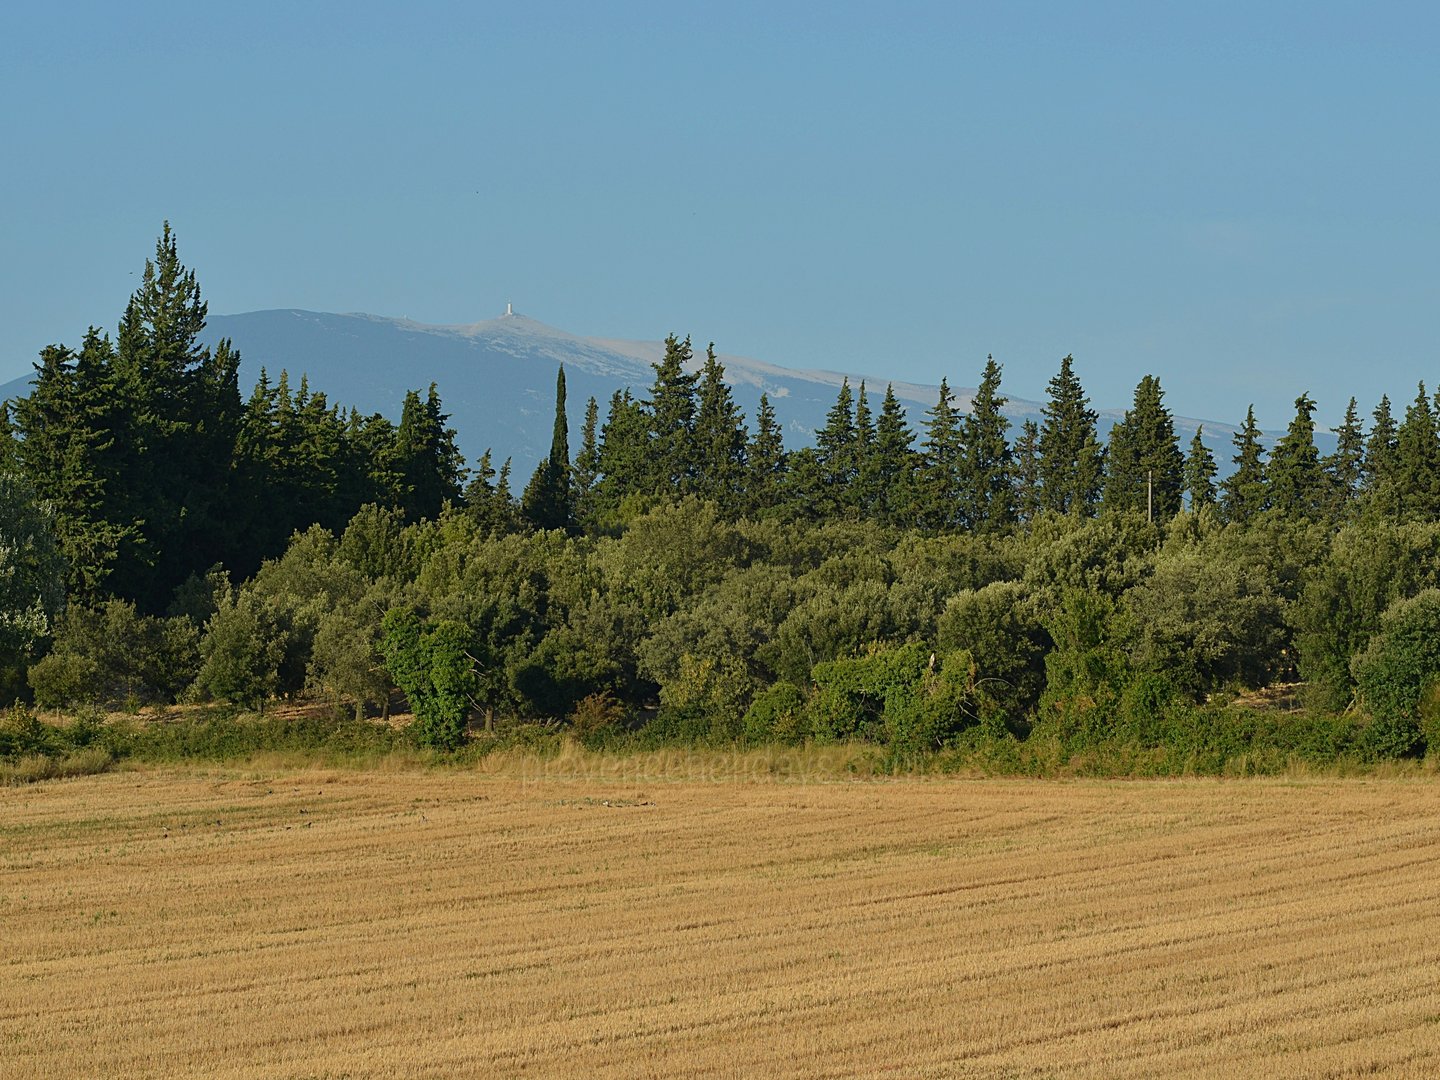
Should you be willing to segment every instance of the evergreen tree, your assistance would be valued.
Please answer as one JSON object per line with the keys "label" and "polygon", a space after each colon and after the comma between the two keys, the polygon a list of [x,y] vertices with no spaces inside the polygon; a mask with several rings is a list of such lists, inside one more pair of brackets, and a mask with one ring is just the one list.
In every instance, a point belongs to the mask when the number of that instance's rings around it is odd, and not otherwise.
{"label": "evergreen tree", "polygon": [[827,414],[826,422],[816,433],[815,455],[817,468],[816,484],[808,496],[815,513],[822,518],[831,517],[850,505],[852,486],[858,477],[857,434],[854,413],[854,398],[847,379],[843,380],[836,401]]}
{"label": "evergreen tree", "polygon": [[878,496],[873,484],[874,471],[871,465],[875,441],[875,421],[869,404],[866,385],[862,379],[855,398],[855,435],[853,451],[854,474],[849,489],[847,508],[866,516],[873,516]]}
{"label": "evergreen tree", "polygon": [[1313,413],[1317,404],[1306,393],[1295,400],[1296,414],[1283,437],[1276,444],[1271,453],[1267,474],[1269,506],[1283,517],[1318,521],[1326,504],[1325,480],[1319,454],[1314,442]]}
{"label": "evergreen tree", "polygon": [[1184,484],[1184,459],[1179,447],[1171,414],[1163,403],[1164,392],[1158,379],[1146,374],[1135,390],[1132,407],[1110,433],[1103,499],[1107,510],[1153,515],[1154,520],[1164,522],[1179,512]]}
{"label": "evergreen tree", "polygon": [[685,371],[694,356],[689,336],[682,343],[673,333],[666,338],[664,355],[660,363],[651,365],[656,372],[650,398],[644,403],[650,422],[650,447],[647,462],[649,466],[647,493],[673,495],[690,490],[696,470],[695,451],[693,439],[698,375]]}
{"label": "evergreen tree", "polygon": [[1343,521],[1351,517],[1359,495],[1362,479],[1365,449],[1364,434],[1358,415],[1356,398],[1351,397],[1340,426],[1331,430],[1338,437],[1335,451],[1323,460],[1322,467],[1326,480],[1328,512],[1333,521]]}
{"label": "evergreen tree", "polygon": [[654,467],[650,457],[651,423],[643,405],[627,390],[614,392],[609,405],[606,422],[601,431],[599,451],[600,479],[596,486],[595,505],[600,511],[614,511],[630,495],[649,491]]}
{"label": "evergreen tree", "polygon": [[1213,454],[1203,440],[1203,426],[1198,426],[1191,442],[1183,473],[1185,490],[1188,495],[1190,511],[1195,512],[1216,503],[1216,490],[1214,479],[1218,470]]}
{"label": "evergreen tree", "polygon": [[1044,407],[1038,442],[1040,494],[1042,508],[1056,512],[1089,515],[1093,512],[1100,493],[1103,476],[1104,455],[1096,434],[1097,413],[1089,408],[1089,401],[1072,369],[1073,357],[1068,355],[1062,361],[1060,371],[1048,384],[1049,401]]}
{"label": "evergreen tree", "polygon": [[395,440],[395,459],[401,487],[401,507],[408,521],[437,518],[445,502],[459,502],[463,488],[464,472],[463,458],[456,447],[454,430],[446,426],[448,415],[443,412],[436,385],[432,382],[426,399],[422,404],[417,391],[407,392]]}
{"label": "evergreen tree", "polygon": [[724,377],[724,367],[716,359],[713,341],[707,349],[706,361],[700,375],[693,439],[696,474],[695,487],[701,497],[714,500],[725,514],[734,512],[745,482],[745,459],[747,436],[743,416]]}
{"label": "evergreen tree", "polygon": [[1391,516],[1399,513],[1398,486],[1398,464],[1397,429],[1388,395],[1383,395],[1373,414],[1373,423],[1366,445],[1362,471],[1362,497],[1368,511],[1380,516]]}
{"label": "evergreen tree", "polygon": [[1233,459],[1235,469],[1221,484],[1222,497],[1221,506],[1227,520],[1242,524],[1250,524],[1267,506],[1267,488],[1259,428],[1255,421],[1252,404],[1248,409],[1244,426],[1231,438],[1237,451]]}
{"label": "evergreen tree", "polygon": [[593,500],[601,469],[599,438],[598,402],[592,395],[587,402],[581,437],[581,448],[576,457],[572,471],[572,497],[576,517],[580,522],[591,523],[594,511]]}
{"label": "evergreen tree", "polygon": [[960,415],[953,405],[954,398],[946,380],[942,377],[937,404],[927,411],[921,465],[918,516],[923,527],[934,529],[950,529],[963,524],[962,514],[964,450]]}
{"label": "evergreen tree", "polygon": [[1429,521],[1440,517],[1440,433],[1425,386],[1421,382],[1415,400],[1408,408],[1396,435],[1395,478],[1396,500],[1400,514],[1409,518]]}
{"label": "evergreen tree", "polygon": [[971,529],[986,531],[1008,528],[1015,520],[1014,489],[1011,454],[1006,435],[1010,423],[1001,411],[1009,399],[999,392],[1002,368],[988,355],[985,369],[961,431],[962,449],[960,497],[960,515]]}
{"label": "evergreen tree", "polygon": [[557,374],[555,415],[549,456],[538,466],[522,496],[521,509],[526,520],[539,529],[570,529],[574,523],[568,435],[567,398],[564,368],[561,364]]}
{"label": "evergreen tree", "polygon": [[767,395],[762,392],[757,412],[755,433],[747,448],[746,498],[745,503],[748,512],[754,514],[773,509],[780,505],[787,461],[783,443],[783,434]]}
{"label": "evergreen tree", "polygon": [[1033,521],[1043,508],[1040,457],[1040,429],[1034,421],[1027,419],[1022,424],[1020,437],[1016,441],[1012,451],[1015,508],[1018,520],[1025,522]]}
{"label": "evergreen tree", "polygon": [[876,426],[873,448],[862,463],[862,486],[872,494],[871,512],[879,521],[894,525],[913,525],[915,479],[918,469],[918,456],[913,448],[914,434],[908,425],[905,412],[894,393],[892,385],[888,385]]}

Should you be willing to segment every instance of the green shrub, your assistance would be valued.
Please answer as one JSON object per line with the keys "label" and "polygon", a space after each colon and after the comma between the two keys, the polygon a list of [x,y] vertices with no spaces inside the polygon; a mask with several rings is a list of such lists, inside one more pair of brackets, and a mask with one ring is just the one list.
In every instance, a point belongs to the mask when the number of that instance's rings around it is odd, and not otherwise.
{"label": "green shrub", "polygon": [[756,695],[744,717],[743,724],[743,740],[752,745],[767,743],[795,744],[803,741],[809,733],[806,715],[806,699],[803,691],[793,683],[781,680]]}
{"label": "green shrub", "polygon": [[1363,707],[1374,717],[1366,739],[1377,757],[1400,756],[1411,753],[1424,744],[1426,735],[1421,726],[1421,703],[1431,694],[1440,676],[1440,589],[1427,589],[1408,599],[1399,600],[1389,606],[1381,617],[1379,629],[1362,652],[1351,663]]}

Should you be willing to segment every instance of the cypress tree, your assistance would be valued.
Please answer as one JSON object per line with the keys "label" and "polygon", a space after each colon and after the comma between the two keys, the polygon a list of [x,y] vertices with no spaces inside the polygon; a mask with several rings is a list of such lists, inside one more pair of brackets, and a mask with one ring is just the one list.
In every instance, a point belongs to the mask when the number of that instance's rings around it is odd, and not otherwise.
{"label": "cypress tree", "polygon": [[1235,469],[1221,484],[1222,497],[1221,506],[1227,520],[1247,525],[1267,507],[1267,489],[1259,430],[1254,418],[1253,405],[1248,408],[1244,426],[1231,438],[1237,451],[1233,459]]}
{"label": "cypress tree", "polygon": [[1314,442],[1313,413],[1317,405],[1306,393],[1295,400],[1296,413],[1283,436],[1272,450],[1267,474],[1269,506],[1282,516],[1294,519],[1318,520],[1326,503],[1325,481],[1319,454]]}
{"label": "cypress tree", "polygon": [[1171,414],[1163,403],[1164,392],[1157,378],[1146,374],[1136,388],[1132,407],[1110,433],[1104,494],[1104,503],[1107,510],[1145,514],[1152,507],[1155,520],[1164,522],[1180,511],[1183,482],[1184,459],[1178,445]]}
{"label": "cypress tree", "polygon": [[1217,473],[1217,466],[1213,454],[1203,440],[1203,426],[1198,426],[1191,442],[1184,467],[1184,486],[1189,498],[1190,511],[1195,512],[1216,503],[1216,490],[1214,479]]}
{"label": "cypress tree", "polygon": [[987,359],[981,381],[962,426],[961,498],[961,518],[973,529],[985,531],[1007,528],[1015,521],[1014,490],[1011,453],[1006,434],[1010,424],[1002,410],[1009,399],[999,392],[1002,368],[990,355]]}
{"label": "cypress tree", "polygon": [[538,529],[570,529],[574,522],[569,455],[566,383],[563,363],[557,373],[555,416],[552,434],[552,444],[548,458],[540,463],[522,496],[521,505],[522,515]]}
{"label": "cypress tree", "polygon": [[874,486],[874,470],[872,466],[875,438],[875,422],[868,400],[866,385],[862,379],[855,400],[855,435],[853,453],[854,473],[850,487],[847,508],[866,516],[874,516],[878,494]]}
{"label": "cypress tree", "polygon": [[1088,515],[1093,512],[1101,490],[1104,456],[1096,431],[1097,413],[1089,408],[1089,401],[1072,369],[1073,357],[1068,355],[1062,361],[1060,370],[1048,385],[1049,400],[1044,407],[1038,442],[1041,507],[1055,512]]}
{"label": "cypress tree", "polygon": [[395,467],[400,479],[400,507],[409,521],[437,518],[445,502],[459,502],[462,493],[464,474],[463,459],[455,443],[455,432],[447,426],[448,415],[443,412],[436,386],[433,382],[423,403],[413,389],[406,394],[395,438]]}

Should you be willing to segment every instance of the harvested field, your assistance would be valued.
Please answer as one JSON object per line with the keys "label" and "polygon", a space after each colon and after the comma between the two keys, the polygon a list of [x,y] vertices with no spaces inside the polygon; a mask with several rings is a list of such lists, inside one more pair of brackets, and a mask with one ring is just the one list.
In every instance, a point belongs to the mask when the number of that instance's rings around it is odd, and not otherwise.
{"label": "harvested field", "polygon": [[1134,782],[880,781],[814,783],[572,779],[433,772],[233,772],[138,771],[0,790],[0,1077],[746,1076],[1063,1077],[1440,1075],[1440,786],[1421,779]]}

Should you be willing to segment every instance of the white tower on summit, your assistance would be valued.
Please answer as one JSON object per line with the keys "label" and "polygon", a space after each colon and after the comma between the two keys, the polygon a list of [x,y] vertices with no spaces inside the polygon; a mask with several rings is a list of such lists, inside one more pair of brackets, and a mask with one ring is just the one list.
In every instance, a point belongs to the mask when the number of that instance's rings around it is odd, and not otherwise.
{"label": "white tower on summit", "polygon": [[512,302],[507,301],[505,316],[510,317],[514,315]]}

